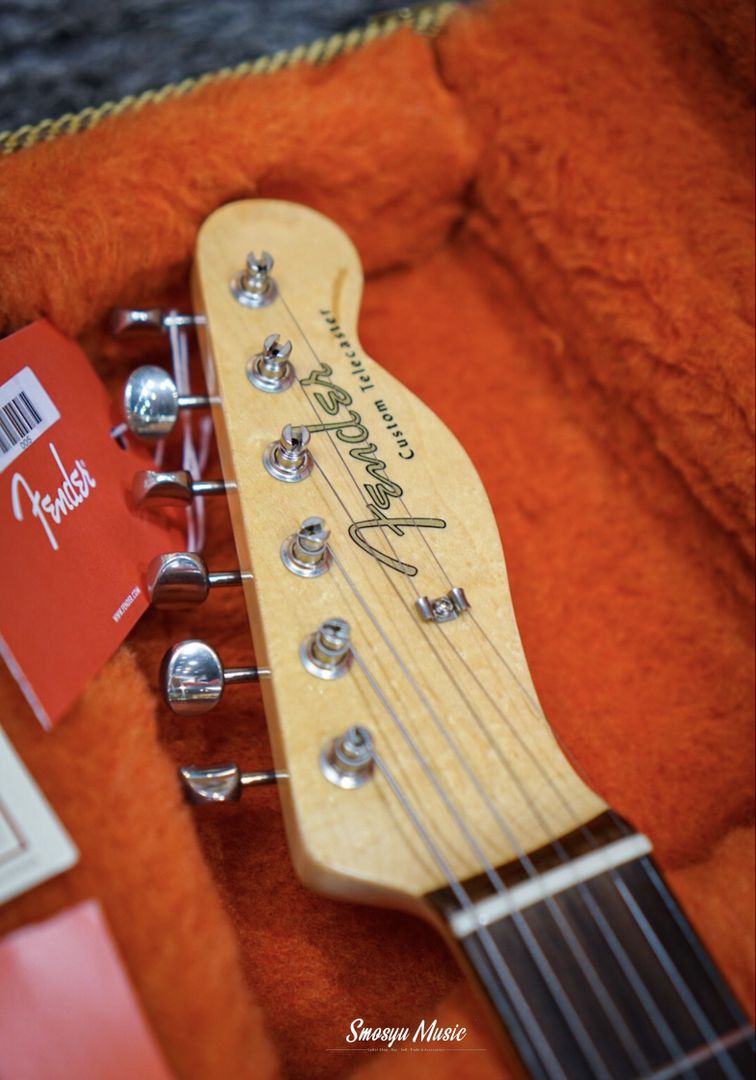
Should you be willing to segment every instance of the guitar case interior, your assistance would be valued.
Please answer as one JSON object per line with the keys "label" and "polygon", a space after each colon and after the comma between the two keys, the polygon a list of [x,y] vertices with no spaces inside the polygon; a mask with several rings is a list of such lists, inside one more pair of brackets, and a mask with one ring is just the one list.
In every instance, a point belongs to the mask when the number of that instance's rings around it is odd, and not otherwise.
{"label": "guitar case interior", "polygon": [[[355,241],[367,275],[360,329],[364,349],[426,401],[457,434],[477,465],[499,520],[524,647],[546,715],[588,782],[654,841],[656,855],[699,932],[747,1008],[753,999],[752,571],[753,567],[752,12],[748,0],[516,0],[438,14],[425,34],[411,26],[335,44],[317,64],[298,53],[248,75],[211,79],[183,92],[8,139],[0,166],[0,324],[7,333],[43,315],[83,344],[115,398],[134,364],[168,360],[165,339],[111,339],[105,319],[112,306],[186,305],[193,244],[200,224],[219,204],[244,198],[281,198],[309,204],[337,221]],[[177,1078],[509,1076],[478,1003],[435,932],[409,915],[343,904],[310,893],[296,881],[287,853],[275,790],[264,788],[225,812],[194,812],[181,802],[175,764],[232,760],[256,769],[271,765],[258,689],[230,695],[209,718],[177,719],[155,693],[159,658],[172,641],[201,635],[233,666],[251,661],[241,598],[227,589],[190,614],[149,612],[51,736],[40,729],[7,672],[0,673],[1,722],[82,852],[78,867],[0,908],[0,934],[50,915],[84,898],[99,899],[152,1030]],[[362,1055],[333,1053],[358,1015],[371,1025],[414,1024],[422,1017],[469,1026],[483,1054]],[[213,567],[234,566],[233,544],[225,507],[209,509],[207,557]]]}

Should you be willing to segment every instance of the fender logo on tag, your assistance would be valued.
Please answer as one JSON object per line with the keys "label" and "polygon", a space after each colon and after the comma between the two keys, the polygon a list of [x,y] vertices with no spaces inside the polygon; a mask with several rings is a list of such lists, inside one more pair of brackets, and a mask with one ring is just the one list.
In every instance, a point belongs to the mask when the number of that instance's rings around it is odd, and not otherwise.
{"label": "fender logo on tag", "polygon": [[91,490],[97,486],[96,481],[88,472],[85,462],[77,457],[70,473],[64,466],[54,444],[49,442],[48,446],[63,479],[54,498],[49,494],[42,495],[40,491],[32,489],[21,473],[15,473],[11,480],[11,497],[14,516],[21,523],[24,517],[20,491],[25,492],[29,500],[32,516],[38,519],[44,530],[53,550],[58,552],[59,546],[48,519],[56,526],[60,524],[62,518],[75,510],[89,497]]}
{"label": "fender logo on tag", "polygon": [[134,511],[132,487],[135,474],[153,464],[149,452],[131,442],[123,449],[110,434],[119,412],[80,347],[42,320],[0,341],[0,578],[0,653],[43,726],[53,727],[133,627],[148,605],[143,576],[151,559],[162,552],[183,550],[186,542],[175,511],[144,515]]}

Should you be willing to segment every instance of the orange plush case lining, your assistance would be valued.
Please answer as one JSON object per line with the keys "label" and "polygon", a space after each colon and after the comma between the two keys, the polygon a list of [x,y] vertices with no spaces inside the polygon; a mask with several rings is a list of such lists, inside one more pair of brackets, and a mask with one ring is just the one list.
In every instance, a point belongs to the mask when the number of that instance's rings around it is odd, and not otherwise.
{"label": "orange plush case lining", "polygon": [[[753,992],[752,574],[753,476],[750,4],[632,0],[518,0],[456,15],[433,42],[402,32],[328,65],[224,82],[21,153],[0,163],[0,312],[7,331],[42,315],[82,341],[115,395],[132,364],[165,348],[163,342],[112,342],[101,328],[109,307],[186,300],[196,228],[218,204],[245,197],[285,198],[314,205],[349,231],[368,275],[360,328],[363,347],[438,412],[468,449],[489,492],[503,537],[515,606],[535,684],[554,729],[588,781],[654,841],[656,853],[696,926],[747,1007]],[[181,804],[173,763],[235,760],[256,768],[270,763],[258,692],[236,694],[206,719],[177,721],[157,702],[155,669],[166,644],[192,635],[207,638],[230,664],[249,662],[250,648],[241,599],[221,592],[192,615],[150,613],[52,736],[41,732],[6,673],[0,681],[3,724],[82,851],[79,867],[0,909],[0,933],[92,895],[100,898],[146,1014],[176,1076],[504,1076],[509,1068],[493,1045],[481,1010],[433,931],[407,916],[333,902],[305,891],[292,874],[274,791],[263,791],[224,813],[193,814]],[[436,1016],[471,1027],[482,1054],[355,1055],[334,1053],[356,1015],[377,1026]],[[214,567],[233,566],[233,544],[224,508],[211,511],[207,554]]]}

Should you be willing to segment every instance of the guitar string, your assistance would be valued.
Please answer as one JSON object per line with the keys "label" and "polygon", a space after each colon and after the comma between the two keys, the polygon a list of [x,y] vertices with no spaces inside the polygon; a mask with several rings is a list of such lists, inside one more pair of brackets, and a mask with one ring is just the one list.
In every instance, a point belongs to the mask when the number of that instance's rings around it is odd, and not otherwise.
{"label": "guitar string", "polygon": [[[661,1024],[655,1025],[667,1047],[667,1050],[673,1060],[681,1061],[685,1060],[685,1056],[682,1051],[682,1049],[671,1034],[671,1033],[662,1020]],[[355,593],[379,632],[386,642],[386,643],[393,652],[393,647],[386,637],[382,633],[380,625],[372,614],[361,596],[346,572],[345,569],[331,547],[331,553],[335,561],[344,575],[348,583]],[[590,900],[591,912],[594,916],[594,918],[602,932],[606,929],[607,931],[610,929],[607,924],[604,924],[603,917],[595,906],[595,902],[591,896],[584,896],[584,900]],[[613,943],[611,939],[605,932],[604,935],[605,937],[616,956],[617,952],[617,946],[624,953],[616,938],[611,931],[611,937],[615,938]],[[516,841],[513,840],[510,833],[503,824],[493,808],[491,808],[497,819],[504,829],[513,846],[517,846]],[[631,973],[637,976],[635,980],[631,976],[628,980],[636,991],[637,992],[639,988],[638,985],[637,975],[630,964]],[[319,470],[329,484],[334,494],[340,502],[344,505],[337,492],[328,481],[328,479],[320,466],[318,465]],[[716,1053],[723,1048],[716,1037],[710,1044]],[[634,1056],[631,1049],[627,1044],[625,1040],[623,1040],[620,1032],[618,1032],[620,1039],[631,1057]],[[685,1075],[690,1076],[696,1076],[697,1074],[691,1071],[687,1066],[685,1070]],[[528,863],[529,861],[526,855],[523,859],[523,854],[520,855],[520,860]],[[480,860],[482,852],[478,849],[476,849],[476,854]],[[664,1038],[665,1033],[664,1028],[666,1028],[666,1032],[672,1041],[670,1042],[668,1038]],[[651,1013],[651,1009],[646,1008],[646,1003],[642,1002],[647,1012]],[[405,668],[405,673],[411,681],[411,677]],[[581,893],[582,893],[585,886],[579,886]],[[560,927],[563,931],[565,938],[568,936],[564,931],[563,927]],[[647,1063],[641,1066],[643,1069],[648,1067]],[[469,840],[469,834],[465,828],[465,830]],[[629,961],[625,953],[625,960],[629,962]],[[645,987],[641,985],[641,990],[645,990]],[[561,847],[561,845],[555,844],[555,847]],[[595,994],[595,987],[593,984],[592,986]],[[708,1034],[704,1033],[704,1038],[706,1038]],[[400,657],[396,656],[398,662]],[[579,962],[579,958],[577,955],[576,958]],[[624,974],[628,975],[627,970]],[[622,965],[624,970],[625,966],[626,965]],[[731,1072],[728,1068],[727,1072]],[[653,1016],[651,1016],[651,1017],[653,1021]],[[734,1074],[737,1076],[740,1074]],[[652,1004],[652,1009],[653,1007],[653,1001]]]}
{"label": "guitar string", "polygon": [[[623,946],[606,922],[587,886],[579,883],[578,890],[595,924],[611,949],[642,1006],[654,1025],[672,1060],[684,1060],[682,1047],[664,1020],[663,1016]],[[714,1033],[667,951],[656,935],[649,932],[647,921],[638,915],[639,909],[629,903],[624,883],[615,869],[611,867],[611,880],[625,905],[687,1008],[704,1039],[718,1057],[723,1051],[729,1059],[729,1053]],[[544,821],[533,800],[529,798],[493,739],[492,745],[532,811],[550,839],[550,843],[562,863],[569,864],[570,860],[566,852]],[[450,641],[442,634],[443,639],[462,662],[502,717],[510,731],[546,778],[548,774],[501,709]],[[430,640],[423,635],[473,716],[490,741],[492,737],[473,709],[461,686],[444,665]],[[354,520],[344,502],[318,462],[314,463],[351,521]],[[367,611],[372,621],[397,660],[402,665],[390,641],[383,635],[379,624]],[[581,830],[590,840],[592,848],[601,851],[588,827],[581,826]],[[393,578],[381,564],[385,576],[401,601],[401,597]],[[530,861],[524,853],[517,855],[531,877],[538,876],[533,867],[532,875],[526,864]],[[731,1072],[724,1062],[720,1062],[732,1080],[737,1080],[740,1074]],[[558,789],[549,776],[550,787],[557,793]],[[516,846],[509,831],[505,830],[508,840]],[[390,550],[396,555],[394,546],[387,537]],[[412,623],[422,633],[421,625],[412,619]],[[359,600],[365,605],[357,590],[352,587]],[[686,1071],[686,1075],[697,1076],[695,1072]],[[573,820],[580,820],[572,809]],[[500,819],[492,809],[498,824]],[[641,860],[646,871],[646,860]],[[568,935],[560,928],[567,940]],[[595,986],[591,986],[597,997]]]}
{"label": "guitar string", "polygon": [[[372,688],[379,698],[418,761],[424,773],[472,850],[497,894],[506,896],[508,891],[451,799],[446,792],[406,727],[392,708],[379,686],[368,671],[357,650],[353,647],[354,658],[362,668]],[[607,1076],[599,1050],[586,1031],[534,935],[518,913],[513,917],[524,944],[563,1016],[568,1027],[587,1059],[592,1061],[594,1069],[598,1068],[597,1076]],[[327,479],[319,466],[320,473]]]}
{"label": "guitar string", "polygon": [[[501,654],[480,625],[477,619],[473,618],[473,622],[482,634],[523,693],[536,711],[537,715],[542,716],[542,712],[537,706],[532,697],[523,685],[507,661]],[[665,969],[676,987],[678,991],[685,1001],[689,993],[679,972],[664,949],[663,945],[659,942],[663,955],[665,963]],[[288,305],[284,297],[279,293],[282,303],[310,352],[318,364],[323,365],[315,349]],[[358,481],[352,472],[348,463],[343,456],[340,449],[336,443],[331,431],[326,429],[326,433],[332,446],[343,465],[348,475],[357,489],[361,496],[361,489]],[[575,821],[580,825],[580,820],[565,798],[563,793],[559,792],[552,778],[548,778],[549,786],[555,791],[565,807],[572,815]],[[310,406],[319,422],[323,424],[323,420],[314,402],[303,386],[300,379],[297,379],[297,383],[305,399]],[[450,579],[424,533],[420,530],[422,540],[435,561],[438,565],[447,581],[450,582]],[[590,838],[591,846],[597,848],[596,842],[594,837],[586,827],[581,825],[581,831],[585,833]],[[614,869],[611,873],[613,882],[620,892],[619,888],[620,880]],[[521,745],[529,752],[529,749],[519,735],[519,734],[513,731]],[[400,501],[408,516],[411,516],[403,498]],[[386,537],[390,549],[395,553],[393,546],[389,537]],[[392,580],[381,563],[384,573],[390,581]],[[707,1037],[705,1030],[701,1029],[702,1036],[706,1039]],[[636,919],[639,926],[643,929],[642,923]],[[544,775],[545,771],[541,765],[540,770]],[[339,499],[345,509],[343,501]],[[671,977],[673,972],[676,978]],[[498,709],[499,712],[503,714],[501,709]],[[414,582],[411,583],[414,588]],[[644,935],[648,939],[648,935]]]}
{"label": "guitar string", "polygon": [[[510,663],[493,642],[475,615],[474,609],[470,608],[466,613],[513,679],[523,695],[529,702],[537,716],[544,717],[543,711],[538,703],[513,669]],[[433,549],[425,533],[420,529],[420,539],[425,545],[428,551],[450,588],[454,587],[450,577],[437,554]],[[408,517],[412,517],[403,494],[397,499]],[[409,581],[418,597],[420,594],[413,578]]]}
{"label": "guitar string", "polygon": [[[694,1019],[703,1037],[707,1040],[707,1021],[694,997],[690,996],[689,990],[676,965],[657,935],[648,934],[626,894],[627,887],[616,868],[612,867],[609,872],[612,883],[634,920],[638,924],[661,965],[676,988],[678,993]],[[709,983],[734,1020],[741,1024],[743,1019],[732,996],[724,992],[708,955],[695,937],[674,903],[670,903],[669,896],[660,886],[660,880],[650,859],[644,858],[639,861],[645,876],[651,880],[656,891],[665,901],[708,977]],[[499,712],[534,764],[575,821],[580,820],[563,792],[554,784],[553,779],[508,722],[506,715],[491,696],[450,640],[442,634],[442,638],[483,691],[495,709]],[[672,1054],[661,1024],[670,1038],[675,1039],[652,999],[648,999],[645,985],[641,982],[639,988],[630,974],[631,970],[638,979],[637,974],[628,955],[607,924],[606,928],[623,954],[630,971],[625,972],[640,997],[640,986],[645,993],[641,1000],[652,1005],[657,1020],[655,1024],[658,1033]],[[592,911],[596,923],[604,923],[603,914],[584,884],[577,886],[585,903]],[[549,842],[563,863],[569,863],[569,857],[556,836],[552,834]],[[581,824],[580,831],[595,852],[600,850],[595,837],[587,826]],[[619,816],[611,812],[612,818],[626,836],[632,832]],[[711,1042],[712,1048],[720,1047],[720,1041],[714,1032]],[[613,943],[602,928],[603,936],[614,952]],[[539,813],[539,819],[545,830],[547,825]],[[615,954],[624,968],[626,964]],[[680,1054],[683,1049],[677,1044]],[[535,804],[532,808],[536,812]]]}
{"label": "guitar string", "polygon": [[519,1016],[524,1028],[529,1031],[530,1040],[534,1050],[549,1069],[553,1077],[568,1080],[550,1044],[522,994],[501,952],[496,945],[490,932],[480,918],[469,896],[421,821],[382,757],[372,747],[372,759],[441,870],[461,910],[465,910],[476,925],[475,932],[499,981],[505,989],[514,1010]]}
{"label": "guitar string", "polygon": [[[661,966],[672,982],[677,984],[678,993],[707,1043],[718,1058],[725,1057],[719,1063],[730,1077],[739,1077],[739,1072],[732,1072],[733,1065],[729,1052],[719,1038],[683,979],[675,980],[674,975],[679,975],[679,970],[635,902],[617,871],[612,868],[611,877],[615,888],[649,943]],[[667,1025],[621,944],[612,933],[617,950],[624,955],[623,969],[627,977],[633,972],[635,978],[627,978],[648,1014],[650,1004],[653,1009],[652,1021],[672,1058],[683,1056],[682,1048]],[[509,729],[527,751],[532,761],[538,761],[512,726],[503,710],[494,700],[450,639],[442,633],[441,637],[475,680],[505,721]],[[578,889],[595,922],[607,942],[615,951],[611,940],[603,930],[610,930],[586,885],[579,885]],[[569,858],[556,837],[551,834],[550,843],[563,863],[569,863]],[[549,836],[550,831],[535,802],[529,799],[529,808]],[[717,981],[709,980],[736,1020],[740,1019],[731,1006],[731,1000],[720,995]],[[468,698],[457,681],[452,679],[465,704],[477,720]],[[650,875],[652,863],[644,858],[641,862],[646,875]],[[393,578],[387,574],[387,578],[401,602],[400,593]],[[585,826],[582,831],[590,836],[592,848],[597,851],[595,838]],[[428,640],[431,649],[444,666],[433,644]],[[511,776],[522,793],[521,786],[510,769]],[[539,771],[545,776],[547,771],[539,764]],[[550,787],[556,792],[556,786],[550,777]],[[496,754],[505,763],[503,755]],[[393,551],[393,545],[389,539],[389,545]],[[410,516],[409,509],[404,510]],[[578,820],[573,810],[573,817]]]}
{"label": "guitar string", "polygon": [[[302,338],[312,354],[317,363],[322,367],[324,367],[311,343],[300,326],[296,318],[283,297],[281,297],[283,303],[292,321],[299,331]],[[339,459],[344,466],[350,478],[360,494],[361,494],[360,485],[352,473],[348,463],[346,461],[341,453],[340,449],[336,444],[330,430],[325,429],[330,441]],[[301,384],[301,380],[298,380],[300,388],[305,398],[309,404],[319,422],[322,423],[322,418],[319,413],[316,406]],[[534,704],[530,696],[512,671],[510,666],[498,652],[498,650],[495,650],[504,664],[513,676],[520,687],[527,696],[532,704]],[[441,565],[437,557],[430,546],[426,537],[423,534],[423,540],[439,566]],[[686,989],[681,979],[680,978],[678,989],[683,988],[683,997],[685,996],[684,991]],[[616,886],[618,878],[616,872],[612,872],[612,879]],[[391,542],[390,538],[387,537],[388,544],[392,551],[394,551],[393,545]],[[591,835],[591,846],[597,847]],[[490,640],[484,631],[484,635],[491,645]],[[408,512],[405,502],[402,503],[405,508],[405,512]],[[672,1053],[672,1047],[668,1045],[668,1051]],[[444,570],[444,574],[449,582],[450,579]],[[518,737],[518,741],[520,741],[521,745],[525,745],[522,740]],[[550,781],[551,787],[554,788],[555,786],[552,781]],[[575,820],[579,822],[579,820],[575,814]],[[384,573],[388,576],[383,565]],[[700,1032],[706,1037],[704,1031]],[[338,500],[342,502],[342,506],[344,505],[342,500]],[[476,625],[479,625],[476,620],[475,619]],[[541,716],[540,709],[538,711]],[[562,799],[562,800],[564,804],[564,799]],[[628,962],[629,964],[629,957]]]}
{"label": "guitar string", "polygon": [[[629,1057],[641,1071],[649,1068],[648,1063],[626,1025],[593,965],[585,954],[575,934],[552,897],[544,897],[548,909],[595,997],[617,1034]],[[382,629],[379,623],[331,546],[331,553],[340,570],[393,655],[408,680],[430,714],[437,728],[445,739],[510,843],[515,850],[529,877],[540,880],[532,863],[470,770],[456,745],[451,738]],[[316,460],[317,468],[346,513],[350,515],[338,492],[331,483],[320,465]],[[667,1053],[674,1053],[674,1044],[667,1044]],[[529,798],[520,784],[524,799]]]}
{"label": "guitar string", "polygon": [[[518,1001],[523,1005],[542,1039],[542,1047],[538,1047],[531,1037],[531,1043],[536,1051],[546,1049],[560,1075],[564,1075],[542,1033],[541,1029],[521,996],[513,997],[511,987],[517,988],[500,951],[466,891],[453,872],[417,814],[386,763],[371,744],[371,757],[441,870],[460,908],[465,911],[476,927],[473,931],[484,948],[493,967],[502,967],[498,977],[509,993],[511,1003],[515,1009]],[[689,1051],[670,1061],[666,1067],[656,1069],[644,1080],[659,1080],[663,1077],[698,1075],[691,1071],[691,1066],[702,1063],[711,1053],[711,1048],[707,1045],[694,1053]],[[749,1038],[753,1041],[753,1028],[746,1023],[721,1041],[729,1047]]]}
{"label": "guitar string", "polygon": [[[476,857],[497,894],[506,897],[508,890],[467,826],[462,816],[438,779],[404,723],[391,705],[379,684],[373,676],[358,650],[352,645],[353,657],[379,701],[404,739],[439,798]],[[595,1076],[610,1078],[599,1049],[586,1030],[566,994],[565,990],[537,941],[535,936],[520,912],[513,909],[511,916],[525,947],[539,971],[566,1023],[587,1061],[591,1063]]]}
{"label": "guitar string", "polygon": [[[670,904],[667,894],[651,860],[644,858],[641,862],[645,875],[652,883],[656,892],[664,901],[708,976],[710,985],[715,989],[717,996],[735,1021],[741,1023],[744,1018],[731,994],[726,994],[722,989],[720,980],[710,958],[694,934],[674,903]],[[511,675],[538,716],[544,716],[543,712],[478,620],[471,608],[467,613],[489,646]],[[552,778],[530,752],[518,735],[518,740],[538,767],[554,793],[574,820],[579,821],[578,816],[562,792],[558,790]],[[442,633],[441,636],[472,676],[500,714],[506,720],[503,710],[492,699],[453,642]],[[451,589],[454,584],[423,530],[419,530],[421,540]],[[594,850],[598,850],[594,836],[587,827],[582,824],[580,830]],[[622,895],[619,885],[621,880],[615,868],[611,868],[611,876],[616,889]],[[612,811],[612,817],[625,833],[629,831],[623,820]],[[398,500],[407,516],[412,516],[402,493]],[[555,849],[561,846],[556,838],[552,836],[551,843]],[[409,580],[417,597],[419,592],[413,578]],[[663,945],[659,942],[666,959],[671,961]],[[715,1036],[715,1042],[723,1047],[730,1061],[729,1053]],[[398,596],[399,592],[393,579],[389,578]],[[681,977],[679,986],[687,988]],[[394,549],[389,537],[389,545]]]}
{"label": "guitar string", "polygon": [[[550,775],[510,723],[506,714],[489,692],[451,640],[441,632],[441,638],[467,671],[505,722],[508,728],[526,752],[531,761],[572,818],[579,823],[579,817],[563,791],[559,789]],[[680,916],[677,908],[673,906],[673,914],[677,923],[687,928],[685,935],[689,943],[708,975],[710,984],[735,1021],[739,1023],[743,1020],[731,996],[724,993],[719,979],[712,976],[713,966],[705,951],[691,934],[690,929]],[[652,861],[642,858],[641,863],[645,875],[652,880],[656,891],[664,898],[664,894],[660,891],[658,874],[654,874]],[[562,862],[569,863],[569,857],[562,847],[557,837],[551,834],[550,843]],[[586,825],[580,825],[580,831],[594,851],[601,851],[591,830]],[[615,868],[609,868],[612,882],[628,908],[630,908],[619,886],[622,879]],[[603,919],[597,906],[586,890],[583,900],[594,909],[595,920]],[[612,818],[625,835],[629,835],[631,831],[619,816],[611,812]],[[671,962],[669,955],[661,943],[657,941],[657,948],[662,948],[664,955],[660,960],[667,971]],[[684,999],[687,988],[681,976],[677,990]],[[469,702],[461,687],[457,684],[458,690],[470,709]],[[393,579],[389,579],[398,596],[398,590]],[[539,814],[540,823],[547,830],[546,823]],[[429,641],[432,651],[437,654],[435,646]],[[661,1014],[656,1010],[659,1020],[664,1024]],[[631,962],[625,953],[626,959],[632,968]],[[496,652],[495,646],[487,639]],[[439,663],[443,664],[443,660],[439,657]],[[658,1033],[663,1037],[661,1031],[657,1028]],[[536,812],[535,803],[532,808]],[[578,886],[582,890],[586,886]],[[669,901],[665,900],[669,908]],[[617,942],[620,948],[622,943]]]}
{"label": "guitar string", "polygon": [[[529,878],[541,884],[542,898],[595,997],[636,1068],[642,1071],[648,1069],[650,1065],[618,1010],[609,991],[585,952],[568,920],[553,897],[546,895],[541,879],[528,855],[486,791],[474,775],[459,747],[422,691],[367,602],[336,553],[330,545],[333,560],[389,650],[438,730],[453,753],[499,827],[516,853]],[[521,784],[517,782],[523,798],[532,805]],[[515,774],[508,768],[513,779]]]}
{"label": "guitar string", "polygon": [[[470,847],[496,893],[505,897],[508,893],[506,887],[468,826],[459,810],[434,772],[427,759],[404,723],[369,670],[357,649],[352,647],[353,656],[379,700],[393,721],[449,815]],[[586,1057],[598,1071],[599,1076],[606,1075],[603,1071],[604,1063],[598,1048],[588,1034],[533,933],[517,912],[514,921],[525,946],[562,1014],[569,1029]]]}
{"label": "guitar string", "polygon": [[[720,1039],[695,997],[684,983],[685,1004],[703,1035],[705,1042],[713,1052],[726,1075],[732,1080],[742,1080],[742,1074],[733,1061],[729,1050]],[[618,886],[639,923],[642,923],[645,928],[646,935],[666,973],[671,979],[670,967],[675,965],[625,883],[620,879]]]}
{"label": "guitar string", "polygon": [[[579,882],[577,887],[593,921],[608,945],[671,1057],[682,1054],[682,1047],[669,1028],[624,948],[604,918],[585,884]],[[451,681],[503,767],[545,834],[550,837],[550,842],[561,863],[568,865],[571,861],[560,841],[555,837],[534,800],[530,799],[518,775],[485,725],[480,720],[463,689],[449,672]],[[399,656],[331,546],[329,545],[334,561],[412,685],[414,681]],[[540,876],[530,858],[516,839],[485,792],[482,792],[489,810],[506,835],[531,879],[538,880]],[[561,910],[551,897],[543,896],[548,908],[566,939],[573,934],[572,927],[561,925],[564,918]],[[610,998],[607,992],[607,1001],[598,998],[606,1012]],[[442,663],[432,642],[428,642],[435,656]],[[639,1068],[649,1068],[648,1062],[642,1059]],[[414,620],[412,624],[422,634],[421,625]],[[399,595],[396,585],[389,576],[388,581]],[[626,1045],[629,1055],[633,1056],[630,1046]],[[570,945],[571,950],[578,961],[574,947]],[[424,696],[417,692],[425,705]],[[628,1030],[629,1041],[634,1042]],[[599,978],[601,989],[606,990]],[[597,997],[595,984],[592,988]],[[620,1026],[625,1023],[619,1018]]]}
{"label": "guitar string", "polygon": [[[634,900],[616,869],[611,868],[611,877],[615,888],[640,926],[642,917],[650,932],[644,933],[661,965],[677,989],[703,1036],[718,1058],[725,1057],[719,1063],[729,1075],[740,1076],[739,1072],[731,1073],[730,1066],[734,1067],[729,1051],[719,1038],[681,976],[678,981],[679,970],[660,940],[635,905]],[[724,992],[711,961],[674,904],[670,905],[651,860],[643,857],[640,861],[645,875],[671,911],[676,922],[682,928],[689,945],[697,957],[719,999],[736,1022],[741,1023],[743,1019],[732,996]],[[564,793],[557,788],[552,778],[523,742],[519,740],[552,790],[575,820],[579,819]],[[506,719],[502,709],[485,688],[452,641],[441,632],[441,637],[480,687],[496,710]],[[451,586],[451,580],[430,544],[425,534],[421,532],[421,539]],[[474,619],[483,636],[496,655],[509,667],[499,651],[478,621]],[[588,840],[594,850],[598,850],[595,838],[587,827],[581,825],[581,832]],[[612,812],[612,817],[625,833],[630,832],[620,817]],[[590,898],[597,920],[601,911]],[[556,838],[552,838],[553,848],[561,847]],[[406,514],[411,513],[401,499]],[[584,899],[587,904],[589,899],[587,894]],[[528,700],[534,704],[528,693]]]}
{"label": "guitar string", "polygon": [[[708,974],[710,982],[716,986],[720,983],[720,978],[711,958],[669,894],[653,862],[649,859],[643,861],[647,862],[646,873],[651,879],[657,893],[663,901],[689,945]],[[730,1011],[733,1018],[740,1024],[746,1023],[750,1028],[752,1043],[756,1034],[752,1025],[747,1019],[744,1012],[737,1007],[731,1007]],[[734,1006],[738,1004],[733,1002]]]}
{"label": "guitar string", "polygon": [[[474,608],[470,607],[465,614],[474,624],[482,636],[493,650],[500,662],[509,674],[522,694],[530,704],[536,717],[545,719],[542,709],[522,681],[507,659],[495,645],[475,615]],[[419,530],[420,539],[425,545],[434,562],[445,579],[450,589],[454,587],[450,577],[423,530]],[[410,577],[404,575],[415,594],[417,599],[421,596],[414,576]],[[397,498],[407,517],[412,517],[403,494]],[[393,545],[388,535],[387,541],[393,552]]]}

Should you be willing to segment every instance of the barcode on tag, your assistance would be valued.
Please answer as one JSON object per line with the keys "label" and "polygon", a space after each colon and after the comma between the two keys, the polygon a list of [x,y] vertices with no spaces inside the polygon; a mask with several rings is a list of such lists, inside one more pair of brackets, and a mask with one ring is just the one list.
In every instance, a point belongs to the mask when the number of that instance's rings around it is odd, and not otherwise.
{"label": "barcode on tag", "polygon": [[0,474],[60,418],[60,414],[31,368],[25,367],[0,387]]}

